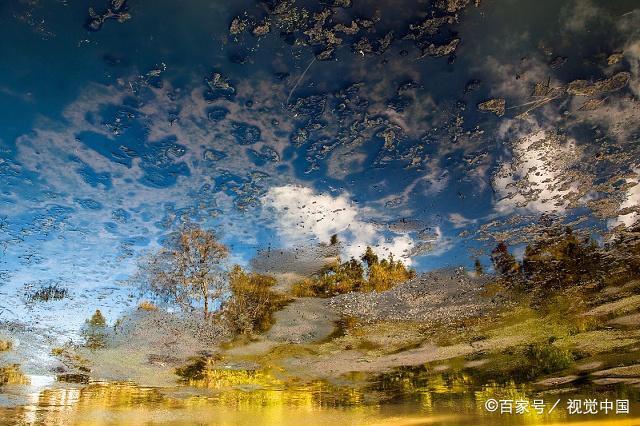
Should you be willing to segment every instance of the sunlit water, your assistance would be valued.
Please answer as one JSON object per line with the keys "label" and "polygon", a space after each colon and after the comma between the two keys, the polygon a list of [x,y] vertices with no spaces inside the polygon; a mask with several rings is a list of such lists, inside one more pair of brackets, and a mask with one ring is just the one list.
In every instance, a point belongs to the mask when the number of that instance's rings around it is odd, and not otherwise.
{"label": "sunlit water", "polygon": [[[474,387],[469,377],[437,377],[424,388],[411,388],[411,382],[404,383],[405,393],[377,394],[384,400],[373,401],[371,397],[376,391],[371,389],[337,388],[318,382],[310,385],[265,387],[257,389],[246,382],[227,388],[228,383],[238,381],[233,373],[206,387],[177,386],[170,388],[141,387],[131,382],[94,382],[84,385],[53,383],[54,377],[30,376],[31,385],[10,386],[3,395],[0,416],[2,424],[45,424],[49,425],[116,424],[138,425],[149,424],[280,425],[413,425],[434,424],[459,425],[536,424],[590,424],[633,425],[640,424],[637,389],[612,388],[605,392],[585,389],[567,396],[551,394],[535,397],[529,387],[512,383]],[[566,404],[568,398],[597,398],[602,401],[605,397],[612,400],[631,398],[630,415],[568,414]],[[547,411],[560,399],[554,411],[540,415],[531,408],[529,413],[513,414],[488,413],[485,402],[490,398],[510,400],[527,400],[533,402],[533,398],[544,398]],[[241,371],[237,376],[246,377]]]}

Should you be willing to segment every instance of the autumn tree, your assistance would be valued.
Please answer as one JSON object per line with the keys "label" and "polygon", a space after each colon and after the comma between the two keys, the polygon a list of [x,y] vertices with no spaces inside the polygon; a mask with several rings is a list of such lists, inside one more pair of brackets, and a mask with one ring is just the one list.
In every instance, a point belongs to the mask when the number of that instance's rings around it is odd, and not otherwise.
{"label": "autumn tree", "polygon": [[297,283],[294,287],[294,295],[302,297],[314,296],[327,297],[354,291],[384,291],[415,276],[415,272],[407,267],[399,260],[395,260],[392,255],[381,260],[371,247],[367,247],[364,254],[358,259],[352,258],[344,262],[338,260],[322,268],[317,274]]}
{"label": "autumn tree", "polygon": [[499,242],[491,254],[491,259],[496,273],[502,276],[513,276],[520,270],[520,266],[513,255],[509,253],[507,245],[503,242]]}
{"label": "autumn tree", "polygon": [[522,269],[526,287],[545,291],[556,290],[582,285],[596,285],[601,282],[603,270],[600,253],[595,242],[590,238],[577,236],[569,227],[564,230],[550,230],[526,247],[523,258]]}
{"label": "autumn tree", "polygon": [[82,334],[85,340],[85,344],[88,348],[95,349],[101,348],[106,345],[107,333],[107,324],[105,318],[99,309],[85,322],[85,323],[82,329]]}
{"label": "autumn tree", "polygon": [[350,292],[351,291],[358,291],[362,289],[365,281],[364,276],[364,269],[362,265],[358,260],[352,258],[348,261],[344,262],[337,260],[323,267],[314,275],[299,282],[294,285],[293,293],[297,296],[302,297],[308,297],[312,296],[327,297]]}
{"label": "autumn tree", "polygon": [[369,268],[380,261],[378,257],[370,246],[367,246],[365,252],[362,256],[361,259]]}
{"label": "autumn tree", "polygon": [[402,262],[394,259],[393,255],[391,254],[388,259],[383,259],[380,261],[373,262],[368,268],[367,274],[368,276],[367,284],[364,290],[383,291],[388,290],[397,284],[408,280],[414,277],[415,273],[413,270],[406,268]]}
{"label": "autumn tree", "polygon": [[500,282],[510,289],[520,293],[530,294],[532,306],[543,307],[547,300],[552,300],[556,296],[570,294],[566,291],[579,289],[580,295],[589,290],[596,290],[605,284],[612,263],[605,266],[603,252],[590,236],[579,236],[572,229],[549,225],[547,229],[535,238],[525,247],[522,262],[517,262],[504,243],[500,243],[492,253],[492,260]]}
{"label": "autumn tree", "polygon": [[229,253],[227,247],[218,241],[215,232],[194,227],[187,227],[170,237],[167,244],[156,252],[150,254],[141,260],[139,264],[138,272],[134,278],[143,288],[166,300],[174,302],[187,309],[195,309],[201,305],[205,320],[209,315],[209,301],[220,300],[227,288],[226,276],[224,263]]}
{"label": "autumn tree", "polygon": [[245,272],[240,266],[235,265],[229,274],[230,294],[224,305],[222,312],[224,318],[232,331],[237,334],[249,334],[266,331],[273,322],[273,314],[284,306],[286,300],[272,289],[276,282],[275,278],[267,275]]}

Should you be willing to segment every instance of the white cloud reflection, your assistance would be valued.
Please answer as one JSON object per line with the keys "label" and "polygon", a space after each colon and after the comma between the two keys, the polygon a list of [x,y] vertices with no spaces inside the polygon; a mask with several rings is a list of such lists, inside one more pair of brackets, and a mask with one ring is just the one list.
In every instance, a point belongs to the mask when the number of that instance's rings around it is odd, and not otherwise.
{"label": "white cloud reflection", "polygon": [[270,188],[263,200],[266,206],[272,208],[276,215],[278,234],[287,245],[306,243],[311,241],[328,242],[333,234],[338,234],[344,247],[344,254],[348,257],[360,257],[367,246],[371,246],[379,255],[386,256],[392,253],[395,258],[401,258],[410,265],[411,260],[408,256],[415,244],[410,235],[395,233],[385,235],[382,228],[367,220],[367,211],[352,201],[348,193],[343,193],[336,196],[318,193],[312,189],[304,186],[285,185]]}

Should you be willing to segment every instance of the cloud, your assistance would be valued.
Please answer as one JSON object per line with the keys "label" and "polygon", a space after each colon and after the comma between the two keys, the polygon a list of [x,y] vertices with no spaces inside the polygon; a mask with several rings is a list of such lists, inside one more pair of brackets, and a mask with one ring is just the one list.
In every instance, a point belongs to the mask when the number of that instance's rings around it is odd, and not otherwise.
{"label": "cloud", "polygon": [[477,223],[477,220],[473,219],[466,218],[466,217],[458,213],[451,213],[448,217],[449,223],[450,221],[453,226],[453,227],[457,229],[459,228],[463,228],[473,224]]}
{"label": "cloud", "polygon": [[349,193],[335,195],[318,193],[309,187],[288,185],[271,188],[263,199],[265,206],[273,211],[277,230],[284,243],[289,246],[314,242],[327,242],[333,234],[338,234],[342,242],[343,254],[348,257],[359,257],[367,246],[371,246],[379,255],[386,256],[392,254],[397,258],[403,258],[405,262],[410,263],[410,255],[415,251],[416,241],[409,233],[389,231],[389,227],[378,225],[366,218],[375,214],[351,201]]}
{"label": "cloud", "polygon": [[638,96],[640,96],[640,82],[637,80],[640,73],[640,9],[636,9],[623,15],[617,22],[617,27],[620,33],[628,37],[623,49],[623,54],[626,60],[629,62],[634,78],[631,79],[630,84],[634,92]]}
{"label": "cloud", "polygon": [[575,0],[563,8],[561,15],[561,20],[564,24],[564,29],[571,32],[585,32],[588,24],[595,19],[601,17],[605,12],[599,8],[589,0]]}
{"label": "cloud", "polygon": [[[626,182],[629,187],[627,190],[626,196],[623,202],[619,205],[619,210],[636,209],[640,208],[640,168],[636,168],[632,171],[636,176],[627,178]],[[631,211],[631,212],[619,215],[617,218],[609,220],[609,227],[613,228],[614,226],[622,225],[628,228],[636,224],[640,219],[640,214],[636,211]]]}
{"label": "cloud", "polygon": [[[640,92],[638,81],[640,66],[640,47],[638,25],[640,21],[640,10],[634,10],[619,16],[613,16],[590,1],[577,1],[566,4],[561,19],[565,40],[575,42],[597,26],[599,32],[605,27],[617,33],[619,45],[607,53],[622,52],[624,59],[615,65],[600,64],[602,76],[585,75],[581,78],[593,81],[609,77],[619,72],[628,70],[631,74],[628,88],[604,93],[591,97],[571,96],[564,91],[569,81],[559,79],[559,74],[549,66],[547,58],[535,53],[516,63],[505,57],[487,57],[480,70],[491,87],[491,96],[506,97],[509,111],[515,115],[529,108],[535,100],[531,95],[535,82],[548,82],[549,86],[563,95],[517,119],[504,118],[496,130],[496,136],[506,142],[505,156],[492,175],[492,183],[496,196],[495,209],[498,214],[508,214],[516,210],[538,213],[544,212],[564,214],[571,208],[587,206],[600,217],[608,217],[612,223],[618,223],[618,207],[622,208],[619,193],[614,184],[628,175],[638,151],[636,144],[640,111],[637,104],[637,96]],[[603,102],[597,109],[583,108],[586,100]],[[608,152],[617,152],[621,155],[603,155],[605,145]],[[632,220],[635,214],[629,214],[626,220]]]}
{"label": "cloud", "polygon": [[574,141],[550,132],[540,130],[513,142],[511,160],[502,163],[493,177],[493,186],[499,198],[496,204],[496,210],[501,213],[507,213],[518,208],[526,209],[537,212],[562,212],[568,207],[570,203],[581,195],[584,189],[580,189],[580,175],[572,172],[571,168],[580,157],[580,150]]}
{"label": "cloud", "polygon": [[[640,40],[637,39],[627,44],[624,50],[624,56],[630,64],[630,69],[632,74],[632,78],[630,79],[629,84],[631,88],[636,96],[640,96],[640,82],[638,77],[640,76]],[[640,21],[638,24],[640,25]]]}

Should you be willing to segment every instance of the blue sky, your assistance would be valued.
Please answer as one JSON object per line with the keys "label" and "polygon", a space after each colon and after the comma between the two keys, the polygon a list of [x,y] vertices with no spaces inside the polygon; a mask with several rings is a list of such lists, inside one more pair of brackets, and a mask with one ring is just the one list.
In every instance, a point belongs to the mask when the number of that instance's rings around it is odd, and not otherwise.
{"label": "blue sky", "polygon": [[[486,263],[486,253],[499,239],[521,248],[543,213],[604,230],[634,224],[638,198],[638,129],[639,11],[632,2],[543,2],[531,7],[515,1],[491,2],[462,11],[440,36],[461,38],[454,57],[418,58],[414,44],[401,38],[401,29],[424,18],[421,2],[406,2],[404,9],[387,2],[358,2],[352,10],[336,10],[334,20],[371,12],[373,5],[383,12],[376,35],[395,28],[398,39],[381,56],[340,48],[332,61],[313,61],[313,48],[292,46],[275,31],[264,37],[227,35],[233,16],[264,13],[251,2],[198,1],[185,8],[168,1],[130,2],[131,19],[121,23],[111,19],[96,33],[85,29],[85,3],[53,1],[9,2],[0,5],[0,54],[6,60],[0,70],[0,307],[47,321],[64,311],[82,319],[98,306],[112,315],[133,302],[130,289],[117,284],[132,272],[137,254],[158,246],[163,236],[187,220],[216,230],[232,252],[232,261],[246,265],[261,248],[311,246],[337,233],[343,242],[345,257],[358,254],[369,244],[384,255],[392,253],[419,270],[471,264],[477,255]],[[583,107],[587,98],[565,93],[522,117],[532,102],[531,91],[537,81],[560,88],[577,79],[596,81],[627,72],[630,80],[621,89],[593,98],[604,103],[591,111]],[[72,298],[44,310],[32,309],[23,302],[26,289],[52,281],[71,288]],[[477,103],[493,98],[506,98],[507,110],[502,117],[476,110]],[[607,57],[621,51],[622,60],[609,65]],[[478,89],[464,92],[471,80],[479,80]],[[96,1],[96,11],[106,6]]]}

